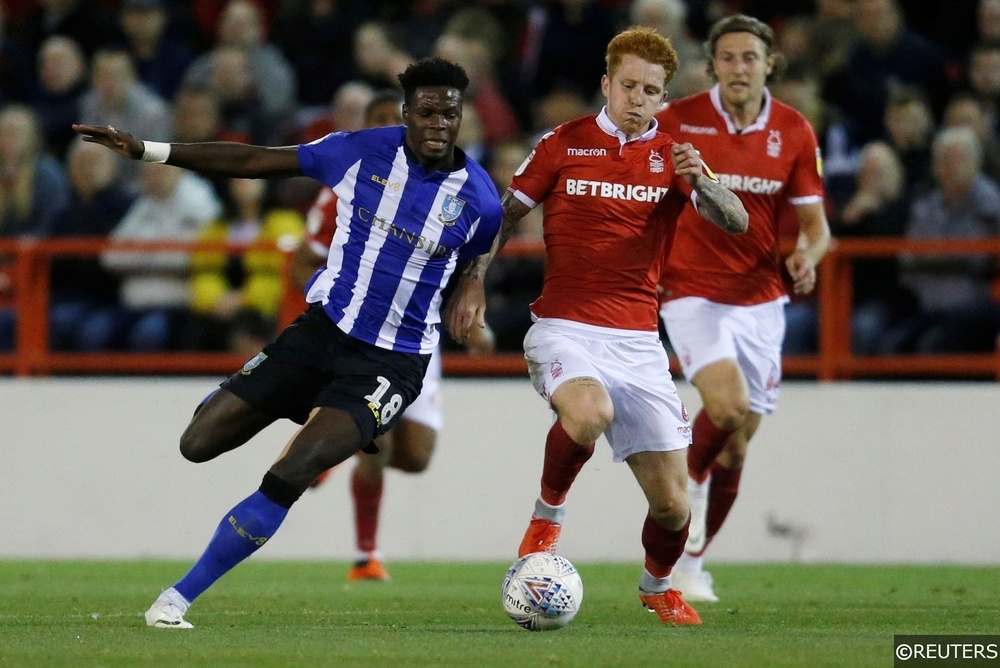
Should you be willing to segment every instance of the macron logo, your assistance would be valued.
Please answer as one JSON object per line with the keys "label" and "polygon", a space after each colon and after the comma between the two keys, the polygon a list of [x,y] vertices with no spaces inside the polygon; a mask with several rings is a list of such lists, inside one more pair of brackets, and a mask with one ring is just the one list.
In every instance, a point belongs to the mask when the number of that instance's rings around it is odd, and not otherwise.
{"label": "macron logo", "polygon": [[694,126],[686,124],[680,124],[680,131],[684,133],[710,135],[718,135],[718,128],[712,127]]}
{"label": "macron logo", "polygon": [[607,155],[607,150],[603,148],[567,148],[567,155],[572,156],[597,157],[602,157]]}

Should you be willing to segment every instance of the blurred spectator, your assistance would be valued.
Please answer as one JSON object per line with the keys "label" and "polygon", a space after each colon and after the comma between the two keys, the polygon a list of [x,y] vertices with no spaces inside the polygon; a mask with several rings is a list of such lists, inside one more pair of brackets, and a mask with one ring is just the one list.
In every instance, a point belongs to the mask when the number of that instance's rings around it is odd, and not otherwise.
{"label": "blurred spectator", "polygon": [[[534,99],[527,93],[522,80],[520,64],[521,40],[525,32],[527,13],[525,5],[521,0],[487,0],[475,3],[480,11],[488,12],[492,19],[488,24],[499,26],[500,31],[490,42],[490,50],[493,57],[493,78],[500,92],[515,114],[518,127],[526,131],[531,129],[532,121],[532,106]],[[456,27],[452,21],[445,28],[446,32]],[[465,13],[466,18],[476,14]]]}
{"label": "blurred spectator", "polygon": [[30,107],[13,103],[0,110],[0,237],[31,236],[45,236],[49,233],[57,217],[64,213],[69,203],[70,195],[69,183],[58,161],[43,152],[43,141],[38,117]]}
{"label": "blurred spectator", "polygon": [[274,42],[279,45],[295,72],[298,85],[298,100],[307,107],[327,104],[341,86],[357,75],[353,64],[352,45],[355,30],[374,14],[374,3],[337,0],[285,0],[279,6],[273,33]]}
{"label": "blurred spectator", "polygon": [[[249,134],[235,131],[223,124],[220,102],[211,88],[192,85],[181,87],[175,98],[172,111],[173,116],[172,127],[174,141],[181,143],[193,143],[213,141],[229,141],[245,143],[251,142]],[[225,177],[204,176],[212,183],[218,197],[225,201],[229,194],[228,181]]]}
{"label": "blurred spectator", "polygon": [[193,60],[193,53],[188,45],[167,32],[169,17],[163,0],[123,0],[119,16],[119,21],[140,80],[165,100],[172,100],[188,68]]}
{"label": "blurred spectator", "polygon": [[400,3],[385,3],[382,9],[383,17],[399,29],[400,44],[403,49],[417,59],[433,55],[434,48],[438,39],[446,30],[445,26],[456,12],[460,13],[469,8],[454,0],[420,0],[416,2]]}
{"label": "blurred spectator", "polygon": [[[181,251],[165,251],[147,252],[112,249],[100,256],[103,266],[121,277],[120,306],[102,310],[90,316],[82,325],[82,336],[99,348],[125,347],[134,351],[160,351],[173,346],[189,306],[189,254]],[[199,238],[206,226],[221,214],[221,206],[210,185],[196,174],[169,165],[140,162],[143,191],[109,237],[114,241],[193,241]]]}
{"label": "blurred spectator", "polygon": [[587,100],[595,99],[599,92],[598,84],[605,72],[604,54],[608,43],[617,31],[618,23],[616,14],[604,4],[595,0],[555,0],[550,2],[533,4],[528,13],[521,58],[521,76],[527,94],[538,99],[560,85],[575,89]]}
{"label": "blurred spectator", "polygon": [[401,108],[403,101],[402,89],[392,88],[376,92],[368,106],[364,118],[364,127],[372,128],[377,127],[386,127],[403,124]]}
{"label": "blurred spectator", "polygon": [[[835,237],[899,237],[904,235],[909,208],[905,187],[905,173],[901,162],[892,147],[883,142],[873,142],[862,148],[854,193],[830,226]],[[852,334],[854,351],[859,354],[868,355],[879,353],[881,346],[881,340],[888,328],[904,314],[913,310],[913,299],[900,287],[897,261],[895,257],[853,259],[853,309]]]}
{"label": "blurred spectator", "polygon": [[947,74],[949,65],[943,49],[919,35],[906,29],[901,11],[895,0],[857,0],[856,21],[859,39],[850,52],[844,65],[829,81],[825,96],[828,101],[839,106],[850,123],[854,142],[860,144],[879,138],[890,90],[893,86],[904,84],[922,89],[929,98],[932,110],[940,112],[953,86]]}
{"label": "blurred spectator", "polygon": [[[217,47],[209,54],[211,66],[210,76],[207,85],[220,104],[220,112],[224,125],[231,130],[250,138],[251,142],[262,144],[279,144],[280,126],[277,120],[267,115],[261,102],[260,90],[254,81],[249,58],[245,50],[235,47]],[[188,81],[184,86],[201,85],[200,83]]]}
{"label": "blurred spectator", "polygon": [[[170,139],[170,113],[165,101],[139,81],[130,56],[126,51],[115,48],[100,49],[93,57],[90,88],[81,99],[79,123],[127,127],[138,136],[153,140],[165,141]],[[139,177],[139,162],[119,156],[119,179],[136,193],[140,190]]]}
{"label": "blurred spectator", "polygon": [[[224,101],[224,105],[254,105],[256,121],[252,139],[259,143],[272,143],[280,138],[278,134],[279,123],[294,110],[296,89],[295,73],[279,50],[265,41],[265,27],[260,9],[251,0],[231,0],[226,6],[220,18],[215,49],[197,58],[188,70],[184,80],[186,84],[211,85]],[[242,108],[243,116],[249,112],[249,108]]]}
{"label": "blurred spectator", "polygon": [[990,127],[986,114],[977,98],[968,92],[954,96],[946,107],[943,122],[943,127],[969,127],[975,132],[983,149],[983,172],[996,182],[1000,183],[1000,142],[996,133]]}
{"label": "blurred spectator", "polygon": [[968,77],[971,88],[987,115],[990,126],[994,132],[1000,131],[1000,42],[991,42],[978,45],[973,49],[970,59]]}
{"label": "blurred spectator", "polygon": [[[204,45],[209,45],[215,42],[219,33],[224,13],[230,3],[230,0],[186,0],[183,4],[190,5],[190,10],[195,24],[201,34],[201,40]],[[262,19],[262,26],[271,26],[277,14],[277,6],[286,2],[288,0],[252,0]]]}
{"label": "blurred spectator", "polygon": [[[106,238],[125,215],[135,198],[116,181],[117,162],[113,153],[98,145],[84,142],[78,139],[70,147],[67,157],[69,175],[72,186],[72,202],[68,210],[56,220],[51,233],[52,237]],[[50,341],[54,350],[98,350],[101,342],[87,340],[80,325],[98,310],[112,308],[117,303],[118,279],[101,266],[96,256],[56,257],[52,262],[50,296]]]}
{"label": "blurred spectator", "polygon": [[[905,229],[906,210],[900,215],[895,209],[901,206],[905,209],[905,173],[901,162],[892,147],[883,142],[871,142],[861,150],[855,190],[837,218],[838,228],[844,232],[860,236],[901,236]],[[887,211],[893,215],[886,216]]]}
{"label": "blurred spectator", "polygon": [[403,71],[414,60],[412,56],[394,45],[388,28],[384,23],[377,21],[370,21],[361,25],[354,34],[353,49],[353,61],[359,77],[377,89],[390,88],[398,85],[397,74]]}
{"label": "blurred spectator", "polygon": [[38,115],[47,147],[59,159],[63,158],[69,145],[76,135],[71,126],[79,120],[81,99],[87,89],[87,65],[82,49],[70,38],[58,35],[46,38],[38,54],[38,87],[31,103]]}
{"label": "blurred spectator", "polygon": [[789,63],[798,63],[809,64],[809,44],[811,37],[812,24],[811,17],[797,16],[789,19],[782,26],[780,30],[775,33],[777,46]]}
{"label": "blurred spectator", "polygon": [[[58,162],[42,152],[42,138],[38,120],[31,108],[18,104],[12,104],[0,109],[0,238],[24,236],[44,236],[49,233],[55,220],[65,211],[69,201],[69,186]],[[10,301],[16,288],[8,258],[0,257],[0,351],[13,347],[16,314]]]}
{"label": "blurred spectator", "polygon": [[536,101],[533,128],[533,135],[537,143],[541,136],[561,124],[596,111],[590,107],[588,100],[584,99],[576,89],[556,88]]}
{"label": "blurred spectator", "polygon": [[434,46],[434,54],[463,66],[470,79],[469,98],[464,107],[473,106],[481,122],[483,140],[487,146],[492,147],[513,136],[520,131],[516,113],[504,94],[498,78],[496,69],[502,50],[503,29],[495,18],[484,9],[466,8],[455,13],[445,26],[444,31]]}
{"label": "blurred spectator", "polygon": [[375,91],[368,83],[361,81],[348,81],[337,89],[328,108],[311,108],[302,110],[296,117],[296,127],[283,143],[289,144],[313,141],[335,131],[353,131],[364,127],[364,115],[365,109],[374,96]]}
{"label": "blurred spectator", "polygon": [[174,99],[172,127],[174,140],[181,143],[193,143],[211,141],[230,141],[247,143],[251,140],[248,134],[238,132],[224,125],[219,100],[210,87],[191,85],[180,89]]}
{"label": "blurred spectator", "polygon": [[805,47],[804,59],[815,68],[821,80],[843,67],[851,49],[858,37],[858,32],[854,16],[857,0],[816,0],[816,13],[808,18],[808,37]]}
{"label": "blurred spectator", "polygon": [[906,176],[906,195],[911,199],[929,186],[930,176],[930,146],[935,129],[932,111],[920,89],[909,87],[899,87],[892,90],[886,107],[884,124],[887,139],[903,163]]}
{"label": "blurred spectator", "polygon": [[31,94],[30,85],[33,70],[31,60],[31,53],[25,46],[20,39],[10,34],[5,7],[0,2],[0,105],[16,102],[26,102]]}
{"label": "blurred spectator", "polygon": [[983,43],[995,42],[1000,43],[1000,0],[979,0],[977,11],[977,28],[979,39]]}
{"label": "blurred spectator", "polygon": [[31,53],[35,53],[46,38],[55,35],[63,35],[71,38],[80,45],[88,57],[92,57],[99,49],[108,45],[121,42],[121,35],[112,16],[98,0],[38,0],[37,7],[27,14],[19,25],[19,32]]}
{"label": "blurred spectator", "polygon": [[[890,332],[886,339],[889,351],[925,353],[990,351],[995,349],[1000,316],[991,292],[996,270],[995,258],[988,256],[905,256],[900,257],[902,283],[914,291],[920,307]],[[946,128],[935,136],[932,153],[932,170],[938,185],[933,191],[914,202],[906,231],[907,239],[995,239],[1000,237],[1000,186],[981,173],[982,149],[974,132],[968,128]]]}
{"label": "blurred spectator", "polygon": [[304,234],[304,219],[298,212],[280,209],[267,209],[265,205],[266,182],[262,180],[230,179],[231,200],[236,204],[233,211],[212,223],[201,232],[200,239],[207,242],[227,242],[231,244],[265,243],[274,246],[274,250],[249,250],[227,253],[220,251],[204,251],[193,254],[191,265],[190,296],[191,316],[181,336],[181,346],[190,349],[232,350],[250,359],[273,337],[278,309],[283,292],[282,272],[284,264],[283,250],[293,249]]}

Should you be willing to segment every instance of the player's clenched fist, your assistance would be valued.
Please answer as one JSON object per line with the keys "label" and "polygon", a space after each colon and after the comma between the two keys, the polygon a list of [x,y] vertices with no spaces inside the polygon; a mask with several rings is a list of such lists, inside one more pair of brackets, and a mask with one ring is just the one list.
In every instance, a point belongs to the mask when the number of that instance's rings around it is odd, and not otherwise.
{"label": "player's clenched fist", "polygon": [[691,143],[684,143],[680,144],[674,143],[671,150],[673,163],[676,173],[682,176],[691,184],[693,184],[698,175],[702,174],[704,164],[701,158],[700,153]]}

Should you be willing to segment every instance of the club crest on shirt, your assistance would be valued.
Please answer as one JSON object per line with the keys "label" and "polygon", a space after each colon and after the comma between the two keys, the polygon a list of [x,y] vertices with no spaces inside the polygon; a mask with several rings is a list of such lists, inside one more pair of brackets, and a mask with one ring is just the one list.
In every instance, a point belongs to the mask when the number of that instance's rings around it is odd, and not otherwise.
{"label": "club crest on shirt", "polygon": [[649,158],[649,168],[651,173],[663,173],[665,161],[661,154],[654,150],[651,150]]}
{"label": "club crest on shirt", "polygon": [[780,131],[776,130],[770,130],[769,135],[766,142],[767,146],[766,150],[769,157],[775,158],[779,157],[781,152],[782,142]]}
{"label": "club crest on shirt", "polygon": [[447,195],[442,204],[441,212],[438,217],[441,222],[445,225],[454,225],[461,213],[465,205],[465,201],[452,195]]}
{"label": "club crest on shirt", "polygon": [[247,362],[245,364],[242,368],[241,373],[243,375],[248,375],[268,357],[265,353],[261,352]]}

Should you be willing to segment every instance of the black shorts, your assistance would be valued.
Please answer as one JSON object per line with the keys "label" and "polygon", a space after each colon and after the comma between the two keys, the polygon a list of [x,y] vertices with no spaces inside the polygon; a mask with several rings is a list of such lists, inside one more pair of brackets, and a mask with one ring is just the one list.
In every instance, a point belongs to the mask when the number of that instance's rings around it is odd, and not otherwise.
{"label": "black shorts", "polygon": [[239,371],[220,385],[265,413],[304,424],[314,407],[334,407],[350,413],[360,429],[363,443],[370,443],[375,437],[388,431],[403,412],[419,395],[430,356],[383,349],[351,337],[340,330],[319,305],[312,305]]}

